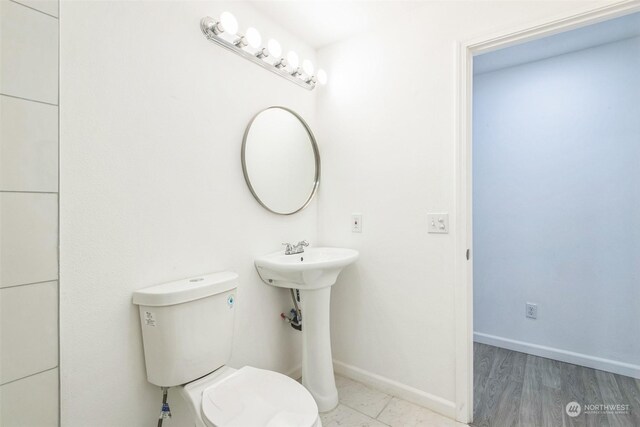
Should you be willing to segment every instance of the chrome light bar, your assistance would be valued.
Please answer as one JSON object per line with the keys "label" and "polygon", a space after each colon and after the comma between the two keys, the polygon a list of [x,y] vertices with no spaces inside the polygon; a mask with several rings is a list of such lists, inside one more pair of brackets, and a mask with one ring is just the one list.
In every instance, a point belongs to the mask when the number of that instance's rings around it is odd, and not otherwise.
{"label": "chrome light bar", "polygon": [[[326,80],[326,73],[322,70],[318,70],[318,77],[305,72],[295,64],[290,64],[281,54],[280,44],[271,38],[268,47],[262,49],[260,36],[255,28],[248,29],[246,35],[236,34],[237,28],[237,22],[231,13],[224,11],[220,21],[208,16],[201,19],[200,26],[203,33],[207,39],[276,74],[308,90],[313,90],[318,80],[323,84]],[[297,63],[297,54],[289,52],[294,55]]]}

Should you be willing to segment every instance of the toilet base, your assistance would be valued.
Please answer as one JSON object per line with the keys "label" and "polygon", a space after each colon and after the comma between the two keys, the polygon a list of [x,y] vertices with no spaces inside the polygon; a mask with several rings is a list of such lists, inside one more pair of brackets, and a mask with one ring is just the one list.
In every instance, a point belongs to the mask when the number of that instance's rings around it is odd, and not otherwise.
{"label": "toilet base", "polygon": [[[306,389],[290,377],[276,372],[246,366],[238,370],[224,366],[204,377],[176,388],[188,404],[192,419],[197,427],[215,427],[221,422],[225,425],[232,417],[234,424],[257,426],[277,423],[289,425],[293,424],[309,427],[321,427],[322,425],[314,398]],[[244,409],[238,413],[238,405]],[[236,400],[238,404],[228,404]]]}

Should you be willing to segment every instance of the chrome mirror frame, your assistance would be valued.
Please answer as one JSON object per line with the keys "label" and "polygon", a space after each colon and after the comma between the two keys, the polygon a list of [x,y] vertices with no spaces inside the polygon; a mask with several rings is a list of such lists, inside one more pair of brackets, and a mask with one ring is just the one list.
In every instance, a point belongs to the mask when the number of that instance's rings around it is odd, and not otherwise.
{"label": "chrome mirror frame", "polygon": [[[321,163],[319,151],[316,140],[311,129],[304,119],[296,112],[286,107],[280,106],[272,106],[259,111],[254,115],[248,124],[244,133],[241,151],[241,160],[244,178],[253,196],[260,205],[270,212],[280,215],[292,215],[301,211],[309,205],[316,194],[319,186],[321,170]],[[312,190],[307,200],[303,203],[301,207],[291,212],[278,212],[273,210],[260,199],[251,183],[248,173],[245,156],[246,146],[249,132],[253,123],[260,114],[271,109],[281,109],[293,115],[298,119],[305,129],[310,140],[314,152],[315,164],[315,172],[313,186]]]}

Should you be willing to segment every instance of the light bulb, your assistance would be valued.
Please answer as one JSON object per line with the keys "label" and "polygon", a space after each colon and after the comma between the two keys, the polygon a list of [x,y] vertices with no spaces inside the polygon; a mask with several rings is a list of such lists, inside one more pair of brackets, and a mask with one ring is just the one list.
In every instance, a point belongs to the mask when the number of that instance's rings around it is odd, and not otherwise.
{"label": "light bulb", "polygon": [[295,70],[298,68],[299,64],[299,60],[298,56],[294,51],[290,51],[287,55],[287,60],[292,69]]}
{"label": "light bulb", "polygon": [[305,59],[302,64],[302,67],[304,71],[307,75],[312,76],[314,71],[314,67],[313,64],[310,60],[306,59]]}
{"label": "light bulb", "polygon": [[323,69],[319,69],[316,76],[318,81],[321,85],[325,85],[327,82],[327,74]]}
{"label": "light bulb", "polygon": [[236,34],[238,30],[238,23],[234,15],[226,11],[221,14],[220,19],[223,28],[225,33],[232,35]]}
{"label": "light bulb", "polygon": [[267,46],[268,54],[275,58],[279,58],[282,53],[282,50],[280,45],[278,41],[274,39],[269,39]]}
{"label": "light bulb", "polygon": [[262,41],[260,34],[257,29],[253,28],[255,27],[251,27],[247,29],[245,36],[249,45],[257,50],[260,46]]}

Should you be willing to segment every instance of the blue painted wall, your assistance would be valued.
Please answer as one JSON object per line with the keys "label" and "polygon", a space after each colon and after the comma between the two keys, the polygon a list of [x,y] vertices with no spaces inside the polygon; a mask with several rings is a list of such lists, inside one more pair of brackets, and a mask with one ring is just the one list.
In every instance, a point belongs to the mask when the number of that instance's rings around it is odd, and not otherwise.
{"label": "blue painted wall", "polygon": [[[633,38],[479,75],[474,78],[473,171],[474,271],[474,331],[482,333],[636,365],[640,365],[640,38]],[[525,319],[525,302],[538,303],[538,320]]]}

